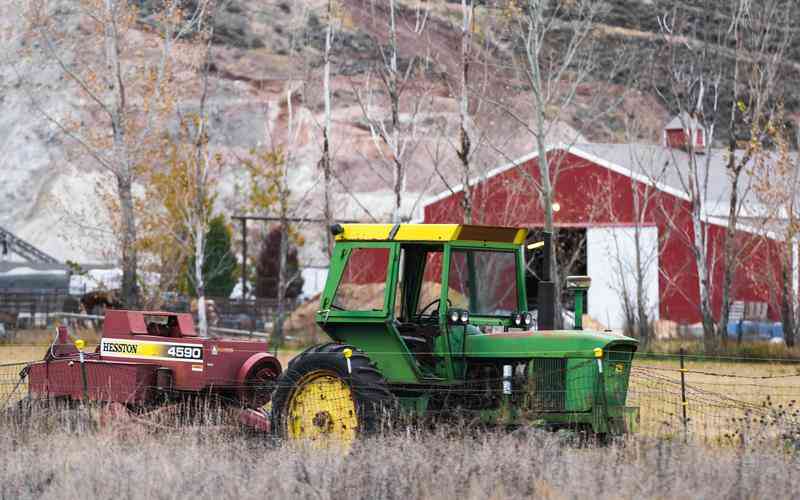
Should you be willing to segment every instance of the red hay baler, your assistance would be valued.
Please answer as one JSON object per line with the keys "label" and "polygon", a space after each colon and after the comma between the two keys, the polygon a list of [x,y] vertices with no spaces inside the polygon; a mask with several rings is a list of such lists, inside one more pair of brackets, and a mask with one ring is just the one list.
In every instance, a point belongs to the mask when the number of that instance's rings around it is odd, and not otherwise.
{"label": "red hay baler", "polygon": [[191,315],[182,313],[107,310],[101,340],[94,352],[82,353],[70,339],[66,327],[59,327],[56,338],[43,359],[27,366],[30,399],[86,400],[144,407],[195,396],[216,396],[220,402],[244,407],[259,408],[268,402],[276,379],[282,369],[279,360],[267,351],[267,343],[259,341],[227,340],[198,337]]}

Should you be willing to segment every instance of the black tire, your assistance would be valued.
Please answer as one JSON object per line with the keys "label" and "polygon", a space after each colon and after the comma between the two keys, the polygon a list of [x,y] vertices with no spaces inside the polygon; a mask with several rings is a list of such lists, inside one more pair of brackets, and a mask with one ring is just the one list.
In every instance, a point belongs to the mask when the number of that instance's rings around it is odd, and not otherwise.
{"label": "black tire", "polygon": [[[356,431],[358,437],[376,433],[386,421],[395,415],[397,410],[397,401],[381,373],[365,354],[352,346],[335,343],[327,343],[312,347],[304,351],[291,360],[286,370],[277,378],[275,391],[272,396],[271,428],[276,437],[283,439],[289,438],[287,417],[289,404],[303,379],[310,374],[321,371],[337,377],[349,386],[356,412],[358,425]],[[352,355],[350,359],[351,370],[348,374],[347,360],[343,354],[346,349],[352,349]]]}

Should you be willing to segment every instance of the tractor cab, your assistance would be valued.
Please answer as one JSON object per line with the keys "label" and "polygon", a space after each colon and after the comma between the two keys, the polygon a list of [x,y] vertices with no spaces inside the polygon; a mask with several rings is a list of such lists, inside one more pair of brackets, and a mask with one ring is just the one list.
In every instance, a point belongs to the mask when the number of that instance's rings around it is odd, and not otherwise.
{"label": "tractor cab", "polygon": [[338,341],[368,347],[371,358],[395,380],[409,382],[459,379],[464,377],[463,349],[465,336],[498,330],[531,329],[533,318],[525,309],[524,269],[522,247],[527,233],[525,229],[456,225],[371,225],[349,224],[334,227],[337,241],[317,321],[326,332]]}

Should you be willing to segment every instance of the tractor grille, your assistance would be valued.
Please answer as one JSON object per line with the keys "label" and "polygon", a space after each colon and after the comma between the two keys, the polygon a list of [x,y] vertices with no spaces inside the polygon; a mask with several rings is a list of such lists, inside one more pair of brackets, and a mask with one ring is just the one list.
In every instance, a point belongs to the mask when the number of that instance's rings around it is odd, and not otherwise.
{"label": "tractor grille", "polygon": [[537,412],[553,412],[564,411],[566,406],[566,382],[567,360],[563,358],[535,358],[531,361],[532,365],[530,385],[531,389],[530,410]]}
{"label": "tractor grille", "polygon": [[629,349],[615,348],[618,350],[608,350],[608,359],[610,362],[614,362],[631,363],[633,356],[633,351]]}
{"label": "tractor grille", "polygon": [[633,350],[624,347],[620,347],[615,351],[609,350],[607,359],[605,365],[605,384],[606,396],[608,404],[614,406],[624,406],[626,401],[632,360],[633,358]]}

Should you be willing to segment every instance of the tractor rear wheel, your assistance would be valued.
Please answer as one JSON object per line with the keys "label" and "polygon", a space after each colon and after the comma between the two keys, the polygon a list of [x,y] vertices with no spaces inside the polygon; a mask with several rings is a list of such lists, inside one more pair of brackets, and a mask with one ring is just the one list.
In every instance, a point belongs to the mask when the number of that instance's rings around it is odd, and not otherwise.
{"label": "tractor rear wheel", "polygon": [[[313,347],[296,356],[276,382],[276,388],[272,398],[272,430],[281,438],[292,441],[308,440],[322,447],[337,445],[348,447],[354,442],[357,436],[376,432],[384,418],[392,414],[396,406],[396,400],[380,372],[364,353],[351,346],[334,343],[329,343]],[[344,356],[348,349],[352,353],[349,359]]]}

